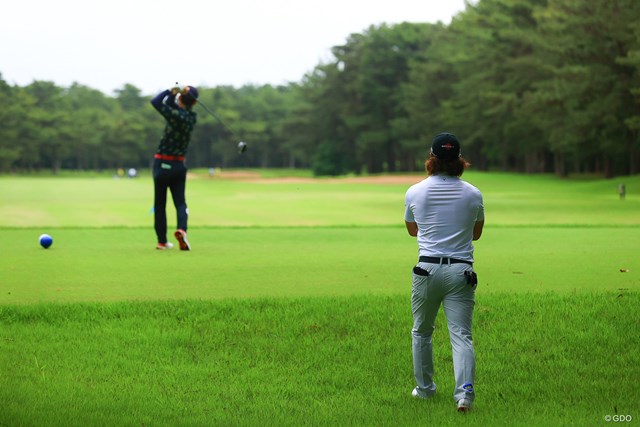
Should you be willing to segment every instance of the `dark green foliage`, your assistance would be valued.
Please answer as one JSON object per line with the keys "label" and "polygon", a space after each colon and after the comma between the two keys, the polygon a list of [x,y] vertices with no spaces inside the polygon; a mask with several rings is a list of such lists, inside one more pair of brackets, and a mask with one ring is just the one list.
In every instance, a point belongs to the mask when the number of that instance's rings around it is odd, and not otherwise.
{"label": "dark green foliage", "polygon": [[[233,135],[201,109],[189,157],[190,167],[311,167],[318,176],[366,172],[371,173],[421,170],[431,137],[444,130],[456,133],[463,140],[463,154],[478,170],[496,169],[531,173],[554,172],[561,177],[571,173],[598,173],[607,177],[640,173],[640,2],[636,0],[481,0],[473,2],[448,25],[420,23],[382,24],[348,36],[344,44],[332,47],[333,59],[320,64],[298,82],[282,86],[257,86],[201,88],[201,97],[237,134]],[[78,84],[66,89],[39,80],[25,87],[11,87],[0,78],[0,171],[37,169],[147,167],[161,132],[163,121],[148,104],[150,96],[129,83],[115,92],[115,99]],[[239,138],[249,142],[249,151],[240,157],[235,148]]]}

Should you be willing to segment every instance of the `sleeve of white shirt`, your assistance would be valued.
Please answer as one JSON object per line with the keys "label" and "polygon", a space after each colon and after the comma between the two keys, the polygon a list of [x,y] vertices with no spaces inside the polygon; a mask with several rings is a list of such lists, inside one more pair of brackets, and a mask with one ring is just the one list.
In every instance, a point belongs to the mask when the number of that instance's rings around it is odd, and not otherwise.
{"label": "sleeve of white shirt", "polygon": [[480,192],[479,198],[480,198],[479,202],[478,211],[476,219],[476,221],[481,221],[485,219],[484,210],[484,206],[482,194]]}
{"label": "sleeve of white shirt", "polygon": [[406,222],[415,222],[415,220],[411,206],[410,195],[411,189],[409,189],[406,194],[405,197],[405,209],[404,218]]}

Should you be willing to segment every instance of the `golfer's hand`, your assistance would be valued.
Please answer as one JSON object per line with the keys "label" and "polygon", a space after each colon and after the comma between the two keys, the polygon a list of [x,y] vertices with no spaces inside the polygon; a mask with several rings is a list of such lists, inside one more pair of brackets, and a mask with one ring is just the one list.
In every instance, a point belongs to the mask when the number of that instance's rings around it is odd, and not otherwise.
{"label": "golfer's hand", "polygon": [[173,87],[171,90],[171,94],[175,96],[176,95],[181,92],[181,89],[178,87]]}

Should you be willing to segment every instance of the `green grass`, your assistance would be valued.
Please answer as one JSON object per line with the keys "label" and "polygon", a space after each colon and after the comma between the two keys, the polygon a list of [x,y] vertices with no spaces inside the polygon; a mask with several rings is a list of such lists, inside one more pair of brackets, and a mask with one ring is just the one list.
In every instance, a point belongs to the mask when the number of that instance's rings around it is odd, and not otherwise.
{"label": "green grass", "polygon": [[149,425],[457,425],[600,425],[607,414],[637,414],[637,379],[640,374],[640,355],[632,350],[640,337],[637,310],[640,294],[607,292],[571,294],[479,295],[475,319],[478,366],[476,411],[465,418],[454,411],[452,368],[446,325],[440,316],[434,336],[438,393],[431,402],[411,400],[410,311],[407,296],[361,296],[349,298],[324,298],[157,302],[104,304],[43,305],[1,308],[0,363],[7,368],[0,389],[3,422],[7,425]]}
{"label": "green grass", "polygon": [[[403,224],[404,195],[410,184],[364,184],[352,179],[327,179],[292,182],[266,179],[259,183],[209,178],[205,175],[197,175],[186,184],[191,226],[247,226],[282,226],[388,225]],[[136,179],[120,179],[89,177],[60,178],[24,177],[0,177],[0,227],[148,227],[153,221],[151,210],[153,198],[152,182],[148,174]],[[624,178],[628,191],[626,200],[620,201],[617,194],[617,180],[559,180],[549,176],[522,177],[517,175],[468,173],[464,177],[483,191],[486,205],[487,224],[514,225],[595,225],[599,226],[640,225],[640,176]],[[408,176],[409,182],[418,182],[423,176]]]}
{"label": "green grass", "polygon": [[[417,256],[417,244],[402,227],[244,228],[195,228],[190,233],[193,252],[155,251],[153,229],[58,229],[53,232],[54,245],[46,250],[38,246],[37,238],[44,229],[0,229],[0,251],[11,255],[0,257],[0,270],[5,273],[0,285],[0,304],[25,304],[41,302],[66,302],[201,298],[205,299],[275,297],[346,296],[357,294],[394,295],[407,293],[411,267]],[[482,239],[476,243],[476,269],[479,275],[481,292],[570,292],[627,289],[640,290],[640,259],[637,255],[640,239],[640,227],[590,228],[566,227],[488,227]],[[621,274],[620,269],[631,270]]]}
{"label": "green grass", "polygon": [[[470,173],[464,177],[484,191],[487,220],[484,235],[475,245],[479,280],[473,333],[478,363],[476,411],[464,418],[454,411],[451,354],[444,318],[439,314],[434,341],[438,393],[432,401],[415,401],[409,396],[413,384],[411,358],[410,269],[417,255],[416,241],[407,235],[402,218],[406,184],[370,184],[353,178],[310,180],[303,171],[292,180],[277,180],[288,172],[273,171],[258,182],[212,178],[199,170],[187,185],[193,252],[155,251],[151,208],[151,182],[144,170],[141,179],[114,179],[100,175],[0,177],[0,426],[117,425],[129,426],[224,425],[541,425],[600,425],[606,415],[629,414],[637,424],[640,395],[636,384],[640,374],[639,338],[640,268],[640,176],[608,180]],[[38,235],[46,232],[55,238],[49,250],[37,246]],[[621,202],[615,190],[619,182],[627,183],[627,199]]]}

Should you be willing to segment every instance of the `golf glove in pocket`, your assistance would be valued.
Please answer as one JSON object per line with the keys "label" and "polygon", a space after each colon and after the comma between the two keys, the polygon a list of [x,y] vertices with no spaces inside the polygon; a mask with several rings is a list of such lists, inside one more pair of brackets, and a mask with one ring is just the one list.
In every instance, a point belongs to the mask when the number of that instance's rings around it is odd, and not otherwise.
{"label": "golf glove in pocket", "polygon": [[478,281],[476,272],[472,270],[468,270],[464,272],[467,282],[467,284],[471,285],[474,290],[476,289]]}

